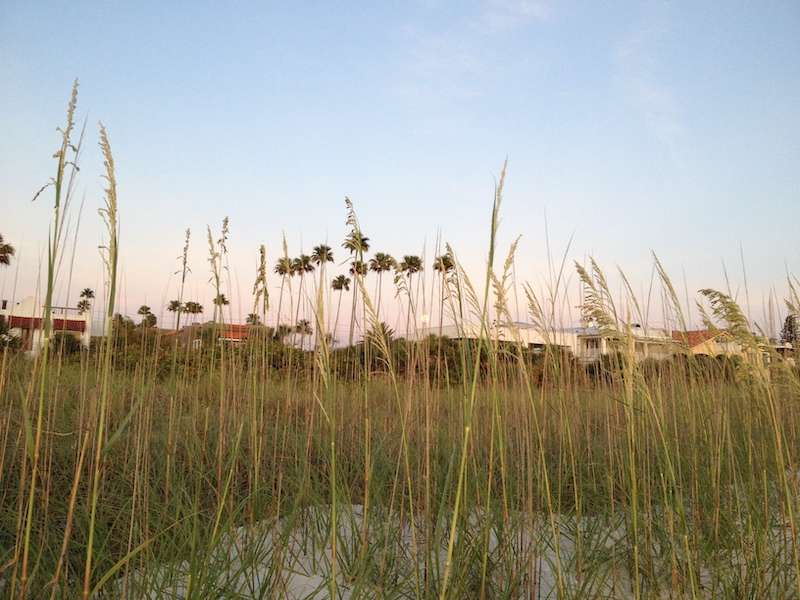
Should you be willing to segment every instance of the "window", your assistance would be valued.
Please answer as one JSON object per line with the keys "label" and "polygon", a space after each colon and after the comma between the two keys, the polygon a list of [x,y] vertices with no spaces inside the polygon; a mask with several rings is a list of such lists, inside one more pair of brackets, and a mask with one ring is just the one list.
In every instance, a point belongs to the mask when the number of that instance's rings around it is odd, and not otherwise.
{"label": "window", "polygon": [[600,342],[599,338],[591,338],[584,341],[585,348],[588,350],[598,350],[600,347]]}

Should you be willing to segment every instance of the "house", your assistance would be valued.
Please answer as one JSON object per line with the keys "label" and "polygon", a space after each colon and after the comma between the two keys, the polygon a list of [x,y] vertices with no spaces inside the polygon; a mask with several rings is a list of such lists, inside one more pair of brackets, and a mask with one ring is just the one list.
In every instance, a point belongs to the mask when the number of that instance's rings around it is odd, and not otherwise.
{"label": "house", "polygon": [[779,343],[761,336],[754,336],[754,346],[750,348],[744,347],[740,342],[733,338],[729,332],[723,329],[717,330],[694,330],[683,332],[673,332],[673,338],[681,344],[686,343],[692,354],[716,357],[720,356],[733,357],[739,357],[754,363],[759,363],[765,366],[770,364],[776,356],[786,361],[790,364],[794,364],[793,347],[788,343]]}
{"label": "house", "polygon": [[[571,329],[575,336],[573,348],[573,353],[581,363],[590,363],[599,361],[603,356],[620,352],[625,352],[627,340],[606,332],[595,326],[586,326]],[[663,360],[675,354],[676,346],[670,332],[665,329],[645,327],[637,323],[633,323],[622,329],[622,335],[629,334],[633,339],[633,351],[635,360],[640,361],[647,359]]]}
{"label": "house", "polygon": [[504,323],[496,328],[498,338],[502,341],[511,341],[520,343],[536,352],[543,352],[547,347],[560,349],[574,353],[575,341],[575,334],[570,330],[563,329],[543,331],[538,327],[530,323],[515,321],[516,322]]}
{"label": "house", "polygon": [[432,335],[456,339],[478,339],[482,337],[488,337],[500,343],[519,344],[535,351],[542,352],[548,346],[563,346],[567,351],[572,349],[572,335],[565,331],[548,332],[547,336],[543,335],[534,325],[522,322],[512,322],[500,324],[493,323],[487,329],[478,324],[465,323],[461,324],[446,324],[417,328],[408,338],[420,341]]}
{"label": "house", "polygon": [[716,356],[738,356],[742,355],[742,349],[740,344],[731,338],[728,332],[722,329],[717,330],[691,330],[683,332],[675,330],[672,334],[674,340],[680,344],[686,343],[691,353],[695,355]]}
{"label": "house", "polygon": [[183,326],[180,331],[176,332],[174,330],[166,331],[162,334],[165,338],[176,337],[183,344],[189,345],[196,349],[202,347],[203,344],[204,332],[218,331],[218,338],[219,343],[226,342],[233,344],[238,344],[247,341],[251,333],[259,327],[247,324],[234,324],[230,323],[216,324],[213,322],[206,323],[193,323]]}
{"label": "house", "polygon": [[248,339],[251,329],[254,327],[250,325],[234,324],[229,324],[225,323],[221,328],[219,339],[222,342],[238,343],[246,341]]}
{"label": "house", "polygon": [[[44,308],[34,297],[28,297],[20,301],[14,302],[4,299],[0,301],[0,319],[7,325],[9,335],[20,339],[21,346],[23,350],[35,355],[43,348],[44,340],[43,320]],[[76,338],[86,348],[90,346],[92,324],[90,311],[81,311],[77,308],[53,306],[51,312],[53,333],[63,332]]]}
{"label": "house", "polygon": [[[583,327],[549,330],[544,332],[533,324],[521,322],[512,322],[499,325],[494,324],[489,328],[488,335],[497,341],[519,343],[535,351],[543,352],[546,347],[558,348],[569,352],[584,364],[599,361],[602,356],[625,350],[622,341],[596,327]],[[676,350],[676,346],[669,331],[663,329],[645,328],[637,324],[633,324],[628,327],[634,341],[634,351],[636,360],[643,360],[647,358],[662,359],[672,356]],[[481,326],[472,324],[435,326],[418,329],[413,339],[421,340],[430,335],[440,335],[455,339],[475,339],[481,336]]]}

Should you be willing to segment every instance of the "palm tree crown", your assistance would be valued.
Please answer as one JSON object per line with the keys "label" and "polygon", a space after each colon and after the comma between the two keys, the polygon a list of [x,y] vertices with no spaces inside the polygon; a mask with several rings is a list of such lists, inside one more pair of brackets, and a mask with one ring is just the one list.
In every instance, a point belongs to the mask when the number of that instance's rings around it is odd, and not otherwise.
{"label": "palm tree crown", "polygon": [[398,270],[406,273],[410,276],[423,270],[423,265],[420,257],[413,255],[404,255],[402,260],[398,266]]}
{"label": "palm tree crown", "polygon": [[226,298],[225,294],[219,294],[214,298],[213,303],[217,306],[226,306],[230,304],[229,300]]}
{"label": "palm tree crown", "polygon": [[142,316],[141,325],[143,327],[154,327],[157,321],[155,316],[152,312],[150,307],[146,305],[143,305],[138,309],[137,314]]}
{"label": "palm tree crown", "polygon": [[365,335],[365,342],[376,344],[381,340],[388,342],[390,342],[394,339],[395,331],[388,325],[382,321],[374,325]]}
{"label": "palm tree crown", "polygon": [[203,313],[203,306],[197,302],[193,301],[187,301],[184,305],[184,309],[187,313],[195,315]]}
{"label": "palm tree crown", "polygon": [[333,279],[331,286],[334,291],[349,291],[351,279],[344,275],[339,275]]}
{"label": "palm tree crown", "polygon": [[10,262],[11,257],[15,254],[15,248],[11,244],[5,243],[2,234],[0,234],[0,264],[8,266]]}
{"label": "palm tree crown", "polygon": [[282,276],[290,275],[292,272],[292,260],[288,257],[282,257],[277,260],[276,265],[274,268],[274,272],[279,275]]}
{"label": "palm tree crown", "polygon": [[369,269],[374,272],[379,273],[390,270],[396,267],[396,261],[391,255],[381,252],[377,252],[369,262]]}
{"label": "palm tree crown", "polygon": [[184,310],[184,306],[182,304],[179,300],[173,300],[169,302],[167,309],[170,312],[180,312]]}
{"label": "palm tree crown", "polygon": [[312,252],[311,259],[318,266],[328,262],[333,262],[334,259],[333,252],[331,248],[332,247],[322,244],[315,247]]}
{"label": "palm tree crown", "polygon": [[453,270],[455,266],[453,260],[449,254],[445,254],[440,256],[439,256],[434,260],[433,267],[434,270],[442,274],[446,274]]}
{"label": "palm tree crown", "polygon": [[349,251],[351,254],[366,253],[369,249],[369,238],[365,236],[359,231],[352,231],[343,242],[342,247]]}
{"label": "palm tree crown", "polygon": [[295,258],[292,262],[292,267],[295,273],[302,274],[314,271],[314,266],[311,257],[302,253],[299,257]]}
{"label": "palm tree crown", "polygon": [[311,335],[313,332],[310,322],[306,318],[298,321],[295,329],[296,333],[303,335]]}
{"label": "palm tree crown", "polygon": [[351,265],[349,271],[351,275],[355,275],[366,276],[368,269],[367,265],[364,261],[358,260],[354,260]]}
{"label": "palm tree crown", "polygon": [[89,289],[88,287],[83,289],[80,295],[81,298],[88,300],[94,299],[95,295],[94,291],[90,288]]}
{"label": "palm tree crown", "polygon": [[281,324],[275,329],[274,336],[275,339],[282,340],[290,334],[293,330],[293,328],[287,324]]}

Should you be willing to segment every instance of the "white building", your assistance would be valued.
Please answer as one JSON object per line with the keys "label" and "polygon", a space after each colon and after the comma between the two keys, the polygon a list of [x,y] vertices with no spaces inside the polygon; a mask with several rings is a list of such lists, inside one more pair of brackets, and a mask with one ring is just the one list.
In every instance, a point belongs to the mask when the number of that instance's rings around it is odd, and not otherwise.
{"label": "white building", "polygon": [[[20,339],[22,349],[35,355],[42,349],[44,340],[43,321],[43,308],[34,297],[28,297],[20,301],[14,302],[4,299],[0,300],[0,318],[8,327],[8,334]],[[91,335],[91,315],[90,311],[81,312],[78,308],[60,307],[53,306],[51,311],[53,333],[63,332],[72,336],[79,340],[84,347],[89,348]]]}
{"label": "white building", "polygon": [[[626,339],[617,339],[603,332],[597,327],[580,327],[572,330],[575,335],[573,353],[580,362],[589,363],[598,361],[602,356],[619,352],[625,352]],[[643,327],[639,324],[630,324],[628,331],[633,339],[633,351],[635,360],[640,361],[648,358],[657,359],[665,359],[675,354],[678,349],[671,332],[665,329]]]}
{"label": "white building", "polygon": [[[592,363],[600,360],[602,356],[623,351],[622,342],[602,332],[596,327],[582,327],[552,330],[543,332],[530,323],[514,322],[501,325],[493,325],[482,334],[498,341],[519,343],[531,349],[541,351],[548,346],[568,351],[582,363]],[[631,324],[629,328],[634,340],[634,355],[637,361],[648,358],[663,359],[673,355],[679,349],[670,332],[664,329],[645,328],[638,324]],[[440,335],[454,339],[476,339],[481,337],[481,326],[473,324],[425,327],[417,330],[414,339],[420,340],[431,335]]]}
{"label": "white building", "polygon": [[432,335],[447,337],[453,339],[477,339],[481,337],[488,337],[499,342],[517,343],[534,350],[543,350],[548,346],[557,346],[572,351],[575,345],[575,334],[567,330],[550,331],[544,334],[531,324],[520,322],[513,322],[500,325],[494,324],[490,325],[488,331],[482,331],[481,325],[467,323],[459,325],[454,324],[417,328],[411,339],[422,340]]}

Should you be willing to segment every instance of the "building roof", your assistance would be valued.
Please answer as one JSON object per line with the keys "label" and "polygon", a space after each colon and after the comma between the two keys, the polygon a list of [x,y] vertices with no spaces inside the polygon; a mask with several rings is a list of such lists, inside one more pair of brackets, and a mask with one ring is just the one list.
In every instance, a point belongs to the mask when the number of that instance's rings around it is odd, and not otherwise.
{"label": "building roof", "polygon": [[[52,325],[54,331],[84,332],[86,328],[86,321],[83,319],[67,319],[53,318]],[[31,329],[41,329],[43,320],[39,317],[27,317],[12,315],[8,317],[8,323],[10,328]]]}
{"label": "building roof", "polygon": [[673,331],[672,334],[673,339],[679,342],[687,342],[689,347],[692,348],[719,337],[725,331],[721,330],[690,330],[685,332],[677,331]]}
{"label": "building roof", "polygon": [[220,336],[222,339],[238,341],[247,339],[251,328],[251,325],[231,324],[225,324]]}

